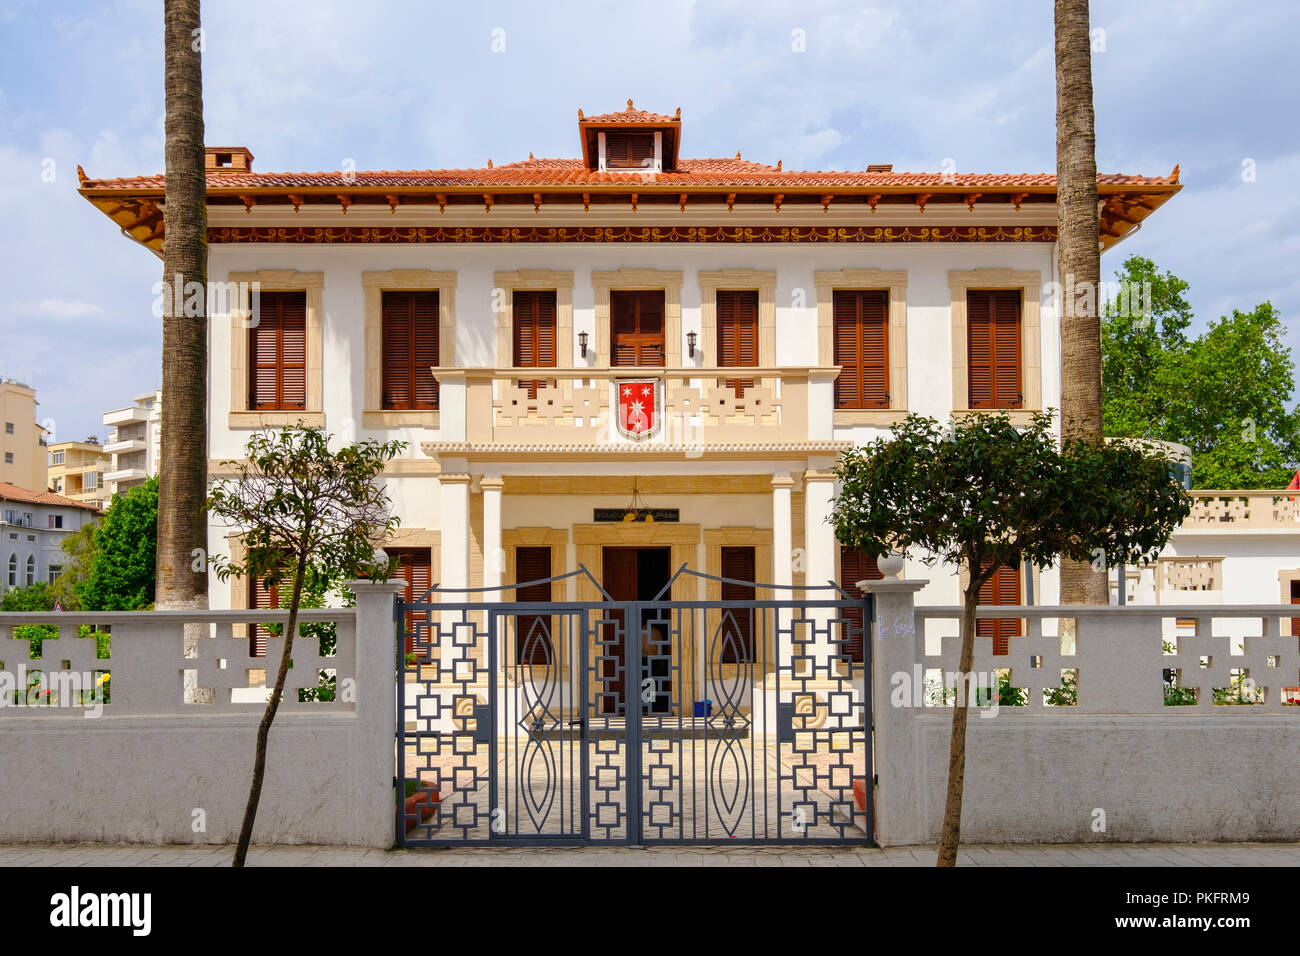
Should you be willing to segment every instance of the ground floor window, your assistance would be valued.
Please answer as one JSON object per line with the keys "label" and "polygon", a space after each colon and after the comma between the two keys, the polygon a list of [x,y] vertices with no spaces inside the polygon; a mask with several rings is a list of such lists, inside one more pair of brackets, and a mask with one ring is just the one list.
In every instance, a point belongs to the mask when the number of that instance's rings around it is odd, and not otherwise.
{"label": "ground floor window", "polygon": [[[755,661],[754,644],[754,612],[752,608],[733,608],[723,610],[721,633],[717,636],[721,663],[749,663]],[[755,578],[755,549],[751,546],[723,546],[721,550],[722,577],[732,579],[721,584],[721,601],[755,601],[756,592],[753,585],[738,582],[753,582]]]}
{"label": "ground floor window", "polygon": [[[980,606],[1013,606],[1021,603],[1020,575],[1018,570],[1005,565],[997,568],[992,577],[985,582],[980,591],[979,602]],[[976,625],[976,636],[992,638],[994,655],[1002,656],[1009,653],[1009,637],[1020,635],[1021,621],[1015,618],[979,619]]]}
{"label": "ground floor window", "polygon": [[[552,601],[551,584],[545,580],[552,576],[552,556],[550,546],[521,546],[516,548],[516,584],[524,586],[515,588],[515,600],[522,602],[548,602]],[[554,646],[552,638],[552,617],[543,615],[518,615],[515,624],[515,664],[544,665],[554,660]]]}
{"label": "ground floor window", "polygon": [[[840,554],[840,585],[852,598],[860,600],[864,595],[856,582],[882,579],[883,575],[878,568],[876,558],[855,549],[842,547]],[[853,663],[863,662],[864,623],[860,609],[855,608],[844,612],[849,623],[844,636],[842,651],[844,658]]]}

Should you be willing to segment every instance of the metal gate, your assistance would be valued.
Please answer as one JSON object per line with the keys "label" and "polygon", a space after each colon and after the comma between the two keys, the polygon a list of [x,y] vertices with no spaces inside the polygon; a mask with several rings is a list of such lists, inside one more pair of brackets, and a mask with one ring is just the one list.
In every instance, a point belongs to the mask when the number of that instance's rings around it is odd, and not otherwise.
{"label": "metal gate", "polygon": [[[396,842],[405,846],[576,843],[872,843],[874,836],[871,737],[871,598],[857,601],[833,584],[806,590],[831,592],[826,599],[599,602],[458,601],[435,585],[418,602],[396,602],[399,662],[397,701]],[[777,587],[714,577],[682,567],[660,593],[662,599],[680,575],[780,592]],[[584,566],[569,574],[499,589],[501,593],[582,575],[608,596]]]}

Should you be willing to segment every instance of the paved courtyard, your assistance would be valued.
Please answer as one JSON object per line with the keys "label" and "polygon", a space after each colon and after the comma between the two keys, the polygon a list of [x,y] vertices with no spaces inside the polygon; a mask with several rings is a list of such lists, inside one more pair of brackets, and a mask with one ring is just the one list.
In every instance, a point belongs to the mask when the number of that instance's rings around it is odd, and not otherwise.
{"label": "paved courtyard", "polygon": [[[275,866],[768,866],[934,866],[935,852],[932,847],[874,848],[763,847],[629,848],[397,850],[301,846],[251,848],[248,865]],[[1300,866],[1300,844],[1193,844],[1027,845],[972,846],[961,849],[959,865],[988,866],[1123,866],[1193,867],[1204,866]],[[69,844],[65,845],[0,845],[0,866],[228,866],[232,849],[216,847]]]}

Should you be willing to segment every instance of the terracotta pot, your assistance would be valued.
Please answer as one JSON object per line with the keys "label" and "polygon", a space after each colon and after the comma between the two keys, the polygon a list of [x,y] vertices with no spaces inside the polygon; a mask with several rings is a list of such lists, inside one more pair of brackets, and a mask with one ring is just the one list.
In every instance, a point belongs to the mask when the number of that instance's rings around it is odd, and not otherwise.
{"label": "terracotta pot", "polygon": [[859,810],[866,813],[866,788],[865,781],[861,779],[855,779],[852,784],[853,793]]}
{"label": "terracotta pot", "polygon": [[405,798],[403,810],[403,815],[407,822],[406,829],[409,830],[421,823],[426,823],[437,811],[437,807],[440,802],[440,792],[435,789],[422,789]]}

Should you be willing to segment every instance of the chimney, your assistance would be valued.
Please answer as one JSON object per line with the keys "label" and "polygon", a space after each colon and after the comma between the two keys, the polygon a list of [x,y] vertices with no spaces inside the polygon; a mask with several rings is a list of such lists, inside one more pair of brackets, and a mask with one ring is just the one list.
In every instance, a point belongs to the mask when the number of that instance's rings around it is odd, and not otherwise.
{"label": "chimney", "polygon": [[210,147],[205,147],[205,170],[212,172],[246,172],[251,171],[253,155],[246,147]]}

